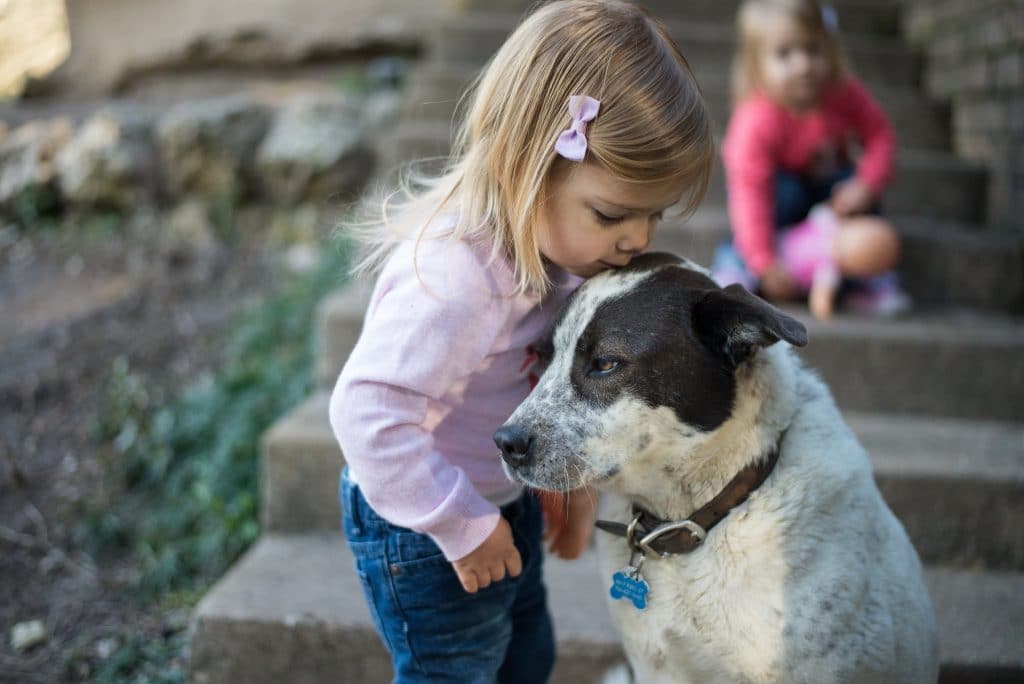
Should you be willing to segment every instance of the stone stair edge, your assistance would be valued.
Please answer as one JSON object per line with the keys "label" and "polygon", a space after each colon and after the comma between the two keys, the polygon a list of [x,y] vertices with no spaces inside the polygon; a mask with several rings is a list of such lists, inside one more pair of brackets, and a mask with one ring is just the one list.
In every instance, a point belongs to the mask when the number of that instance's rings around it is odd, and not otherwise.
{"label": "stone stair edge", "polygon": [[[959,477],[985,482],[1011,482],[1024,485],[1024,421],[986,420],[952,417],[938,418],[909,415],[878,414],[856,410],[843,410],[845,418],[869,453],[880,450],[876,441],[883,440],[910,449],[924,440],[930,448],[928,458],[912,464],[908,458],[888,458],[873,463],[876,471],[889,474],[911,473],[932,477]],[[265,444],[300,448],[309,445],[336,448],[336,442],[327,418],[330,390],[320,389],[315,391],[291,411],[280,418],[265,435]],[[974,445],[968,459],[963,457],[962,445]],[[1006,452],[1006,442],[1016,443],[1018,450]]]}
{"label": "stone stair edge", "polygon": [[[1024,540],[1015,521],[1024,515],[1024,422],[954,419],[932,419],[920,416],[885,415],[845,410],[848,423],[868,453],[878,485],[890,507],[905,526],[924,560],[968,567],[980,564],[990,568],[1024,569]],[[265,531],[289,533],[339,528],[338,479],[344,459],[328,421],[329,390],[318,391],[280,420],[263,444],[260,464],[261,520]],[[955,500],[953,507],[937,502]]]}
{"label": "stone stair edge", "polygon": [[[796,307],[784,307],[791,314],[816,330],[827,335],[847,336],[865,333],[887,339],[931,339],[937,335],[947,337],[951,334],[956,337],[978,343],[1024,349],[1024,317],[987,311],[968,311],[953,309],[913,313],[901,319],[885,320],[839,315],[825,323],[814,319],[805,311]],[[360,320],[370,291],[369,285],[363,282],[350,284],[327,295],[322,305],[322,315],[326,318],[357,315]]]}
{"label": "stone stair edge", "polygon": [[[251,624],[283,635],[301,628],[328,632],[331,638],[308,635],[310,648],[352,633],[361,648],[377,649],[375,653],[362,653],[363,657],[383,658],[383,647],[363,637],[374,633],[349,554],[339,533],[313,533],[301,535],[264,535],[237,565],[202,599],[193,616],[193,673],[198,683],[213,684],[228,680],[202,679],[206,667],[215,670],[233,625]],[[926,565],[925,576],[940,625],[940,651],[944,669],[1024,668],[1024,653],[1013,627],[1024,623],[1024,573],[960,570]],[[619,653],[619,641],[606,611],[594,550],[588,550],[582,559],[568,563],[545,558],[551,609],[561,645],[590,646],[583,649],[571,648],[561,654],[586,658],[589,651]],[[301,659],[276,654],[265,656],[294,667]],[[581,600],[581,593],[594,597]]]}

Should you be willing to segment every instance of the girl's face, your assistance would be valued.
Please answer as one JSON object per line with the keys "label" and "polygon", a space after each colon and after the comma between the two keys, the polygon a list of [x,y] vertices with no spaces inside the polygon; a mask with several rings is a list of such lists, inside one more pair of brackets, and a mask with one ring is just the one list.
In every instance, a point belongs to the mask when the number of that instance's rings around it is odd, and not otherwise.
{"label": "girl's face", "polygon": [[680,201],[684,189],[678,183],[642,184],[622,181],[595,165],[584,162],[553,182],[549,199],[539,215],[538,242],[542,255],[555,264],[578,276],[589,277],[607,269],[624,266],[637,254],[647,249],[663,212]]}
{"label": "girl's face", "polygon": [[813,108],[818,102],[828,74],[828,60],[823,40],[802,28],[792,19],[781,17],[774,20],[772,25],[763,35],[759,60],[762,84],[768,96],[790,109],[800,111]]}

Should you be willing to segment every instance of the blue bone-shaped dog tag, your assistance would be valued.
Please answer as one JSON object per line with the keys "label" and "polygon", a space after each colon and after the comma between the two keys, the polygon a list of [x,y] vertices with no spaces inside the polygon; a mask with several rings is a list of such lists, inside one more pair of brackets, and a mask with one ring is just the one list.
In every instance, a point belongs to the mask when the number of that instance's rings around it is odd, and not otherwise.
{"label": "blue bone-shaped dog tag", "polygon": [[613,576],[613,583],[610,589],[610,596],[614,599],[628,598],[638,610],[644,610],[647,604],[646,599],[650,587],[636,571],[630,568],[626,570],[617,572]]}

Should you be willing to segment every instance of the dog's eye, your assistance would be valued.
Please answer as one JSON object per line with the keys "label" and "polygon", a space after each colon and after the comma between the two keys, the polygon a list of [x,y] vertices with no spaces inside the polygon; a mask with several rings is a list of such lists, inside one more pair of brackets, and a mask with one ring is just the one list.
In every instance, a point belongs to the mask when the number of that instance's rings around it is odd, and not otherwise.
{"label": "dog's eye", "polygon": [[594,359],[591,363],[590,375],[600,377],[608,375],[614,371],[619,365],[619,361],[609,357],[599,357]]}

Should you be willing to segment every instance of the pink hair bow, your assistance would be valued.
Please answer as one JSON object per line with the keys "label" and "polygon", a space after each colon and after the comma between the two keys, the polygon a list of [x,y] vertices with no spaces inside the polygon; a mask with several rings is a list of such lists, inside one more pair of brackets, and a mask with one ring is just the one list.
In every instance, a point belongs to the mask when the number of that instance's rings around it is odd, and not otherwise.
{"label": "pink hair bow", "polygon": [[587,124],[595,119],[600,109],[600,101],[584,95],[569,96],[568,109],[573,121],[570,127],[559,135],[555,147],[556,152],[567,159],[579,162],[583,160],[587,149],[588,143],[586,136]]}

